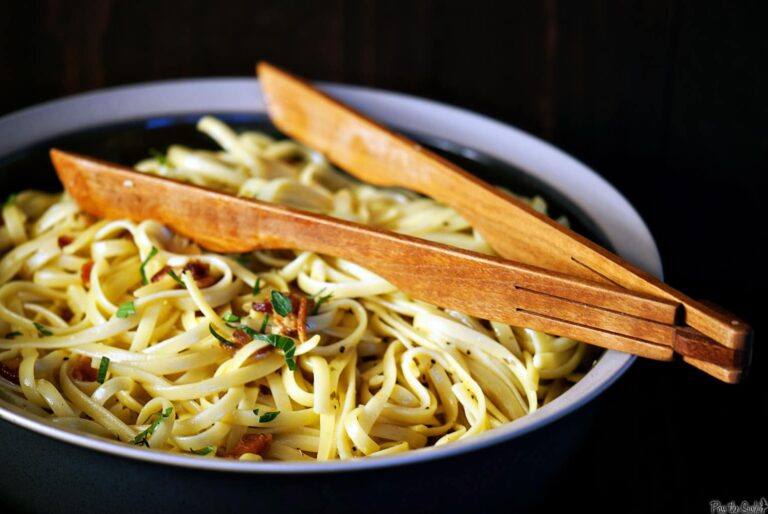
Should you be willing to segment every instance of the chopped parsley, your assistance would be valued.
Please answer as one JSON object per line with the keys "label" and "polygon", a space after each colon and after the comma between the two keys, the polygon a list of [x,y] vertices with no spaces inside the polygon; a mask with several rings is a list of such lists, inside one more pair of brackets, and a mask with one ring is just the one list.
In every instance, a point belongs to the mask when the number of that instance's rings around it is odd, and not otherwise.
{"label": "chopped parsley", "polygon": [[261,415],[259,413],[259,408],[253,410],[253,414],[258,417],[258,422],[265,423],[273,421],[280,413],[280,411],[267,412]]}
{"label": "chopped parsley", "polygon": [[264,334],[267,328],[269,320],[269,314],[266,314],[264,318],[263,319],[259,332],[262,334]]}
{"label": "chopped parsley", "polygon": [[131,301],[121,304],[118,309],[116,315],[119,318],[126,318],[132,315],[136,314],[135,303]]}
{"label": "chopped parsley", "polygon": [[308,298],[313,299],[321,295],[326,289],[327,288],[323,287],[316,293],[309,295],[308,294]]}
{"label": "chopped parsley", "polygon": [[257,277],[255,281],[252,289],[252,293],[254,296],[259,294],[261,290],[261,288],[260,284],[261,278]]}
{"label": "chopped parsley", "polygon": [[105,380],[108,369],[109,368],[110,360],[108,357],[104,356],[101,359],[97,377],[97,383],[103,384]]}
{"label": "chopped parsley", "polygon": [[142,263],[140,267],[140,272],[142,280],[142,285],[148,285],[149,283],[146,274],[145,268],[149,261],[158,253],[158,249],[153,246],[145,260]]}
{"label": "chopped parsley", "polygon": [[[325,302],[329,300],[332,296],[332,293],[330,293],[322,296],[318,296],[315,302],[315,305],[310,315],[314,315],[318,314],[320,305]],[[323,292],[324,289],[320,291],[316,294],[319,295]]]}
{"label": "chopped parsley", "polygon": [[42,336],[51,336],[54,334],[49,330],[43,325],[37,322],[33,322],[33,323],[35,327]]}
{"label": "chopped parsley", "polygon": [[248,266],[251,262],[251,254],[249,253],[242,253],[244,254],[239,254],[235,256],[235,260],[240,264],[243,266]]}
{"label": "chopped parsley", "polygon": [[295,341],[291,338],[276,334],[259,334],[251,330],[253,333],[246,331],[250,335],[256,339],[267,342],[284,352],[284,357],[290,371],[296,370],[296,363],[294,356],[296,348]]}
{"label": "chopped parsley", "polygon": [[166,167],[170,165],[168,160],[167,155],[154,148],[150,148],[149,152],[150,156],[151,156],[157,160],[159,164]]}
{"label": "chopped parsley", "polygon": [[232,328],[236,328],[240,329],[253,338],[254,338],[260,334],[247,325],[243,324],[235,326],[232,326]]}
{"label": "chopped parsley", "polygon": [[[263,334],[244,324],[233,326],[230,327],[240,329],[250,336],[254,339],[267,342],[278,349],[283,350],[286,363],[291,371],[296,370],[296,363],[294,358],[296,347],[295,342],[292,338],[276,334]],[[236,348],[236,345],[222,336],[214,329],[211,323],[208,328],[213,336],[226,346]],[[262,328],[265,328],[265,323],[262,323]]]}
{"label": "chopped parsley", "polygon": [[15,337],[23,335],[22,332],[16,331],[11,331],[13,332],[8,332],[4,337],[7,339],[14,339]]}
{"label": "chopped parsley", "polygon": [[221,335],[214,329],[213,324],[209,324],[209,330],[212,335],[224,345],[231,348],[237,348],[237,345],[233,343]]}
{"label": "chopped parsley", "polygon": [[171,269],[170,268],[167,272],[168,275],[172,278],[180,285],[184,288],[186,288],[186,285],[176,273]]}
{"label": "chopped parsley", "polygon": [[227,313],[222,317],[224,321],[228,322],[229,323],[237,323],[241,321],[241,317],[230,312],[228,313]]}
{"label": "chopped parsley", "polygon": [[214,447],[210,446],[207,446],[196,450],[192,450],[192,454],[193,453],[197,455],[206,455],[214,451]]}
{"label": "chopped parsley", "polygon": [[18,195],[17,193],[11,193],[6,199],[4,203],[4,206],[8,206],[13,204],[15,201]]}
{"label": "chopped parsley", "polygon": [[284,317],[291,313],[293,309],[292,303],[289,297],[285,294],[281,292],[276,291],[272,291],[271,296],[271,302],[274,309],[279,315]]}
{"label": "chopped parsley", "polygon": [[152,435],[157,428],[164,419],[170,416],[173,411],[173,407],[168,407],[165,411],[160,414],[150,425],[149,427],[135,437],[132,442],[137,445],[145,445],[146,447],[150,447],[149,442],[147,438]]}

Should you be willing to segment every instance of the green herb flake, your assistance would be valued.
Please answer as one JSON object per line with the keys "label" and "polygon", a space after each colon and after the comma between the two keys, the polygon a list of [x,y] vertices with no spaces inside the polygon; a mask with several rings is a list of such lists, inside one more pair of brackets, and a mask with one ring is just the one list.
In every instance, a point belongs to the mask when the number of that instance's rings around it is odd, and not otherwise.
{"label": "green herb flake", "polygon": [[37,322],[33,323],[35,327],[42,336],[51,336],[54,334],[43,325]]}
{"label": "green herb flake", "polygon": [[241,266],[246,266],[250,265],[251,261],[251,254],[249,253],[242,253],[244,254],[239,254],[234,257],[237,263],[238,262]]}
{"label": "green herb flake", "polygon": [[209,324],[209,330],[212,335],[224,345],[231,348],[237,348],[237,345],[228,340],[221,335],[214,329],[213,324]]}
{"label": "green herb flake", "polygon": [[279,315],[284,317],[291,313],[293,309],[292,303],[289,297],[285,294],[281,292],[276,291],[272,291],[271,296],[271,302],[274,309]]}
{"label": "green herb flake", "polygon": [[214,451],[214,447],[210,446],[209,446],[195,450],[192,450],[192,454],[193,453],[197,455],[207,455],[212,452]]}
{"label": "green herb flake", "polygon": [[170,165],[166,154],[152,147],[149,151],[150,156],[156,159],[159,164],[166,167]]}
{"label": "green herb flake", "polygon": [[13,332],[8,332],[4,337],[7,339],[14,339],[15,337],[23,335],[22,332],[16,331],[11,331]]}
{"label": "green herb flake", "polygon": [[158,253],[158,249],[153,246],[145,260],[144,260],[140,266],[140,272],[143,286],[149,284],[146,274],[145,268],[149,261]]}
{"label": "green herb flake", "polygon": [[259,294],[261,290],[261,288],[260,284],[261,278],[257,277],[255,281],[252,289],[252,293],[254,296]]}
{"label": "green herb flake", "polygon": [[241,317],[230,312],[228,313],[227,313],[222,317],[224,321],[228,322],[229,323],[237,323],[241,321]]}
{"label": "green herb flake", "polygon": [[4,203],[4,206],[8,206],[13,204],[15,201],[18,195],[17,193],[11,193],[6,199]]}
{"label": "green herb flake", "polygon": [[136,314],[136,310],[134,302],[131,301],[121,304],[118,309],[116,315],[119,318],[126,318],[132,315]]}
{"label": "green herb flake", "polygon": [[284,352],[284,357],[290,371],[296,370],[296,363],[294,357],[296,348],[295,341],[291,338],[276,334],[257,334],[251,336],[256,339],[267,342]]}
{"label": "green herb flake", "polygon": [[264,318],[263,319],[259,332],[262,334],[264,334],[267,328],[269,321],[269,314],[266,314]]}
{"label": "green herb flake", "polygon": [[313,299],[321,295],[326,289],[327,288],[323,287],[316,293],[309,295],[308,294],[308,298]]}
{"label": "green herb flake", "polygon": [[[319,296],[316,301],[313,309],[310,315],[314,315],[318,314],[320,305],[325,302],[329,300],[332,296],[332,292],[328,294],[323,296]],[[319,292],[322,293],[322,290]]]}
{"label": "green herb flake", "polygon": [[167,274],[175,281],[181,286],[186,289],[186,285],[176,273],[175,273],[172,269],[167,271]]}
{"label": "green herb flake", "polygon": [[277,418],[280,413],[280,411],[267,412],[259,416],[259,408],[253,410],[254,415],[258,417],[258,422],[263,423],[270,422]]}
{"label": "green herb flake", "polygon": [[242,330],[247,334],[253,338],[254,338],[260,335],[260,334],[249,326],[244,324],[243,324],[236,326],[232,328],[238,328]]}
{"label": "green herb flake", "polygon": [[105,380],[108,369],[109,368],[110,360],[108,357],[104,356],[101,359],[97,377],[97,383],[103,384]]}
{"label": "green herb flake", "polygon": [[173,411],[173,407],[169,407],[163,412],[151,423],[149,427],[135,437],[132,442],[137,445],[145,445],[146,447],[150,447],[149,442],[147,438],[152,435],[157,428],[164,419],[170,416]]}

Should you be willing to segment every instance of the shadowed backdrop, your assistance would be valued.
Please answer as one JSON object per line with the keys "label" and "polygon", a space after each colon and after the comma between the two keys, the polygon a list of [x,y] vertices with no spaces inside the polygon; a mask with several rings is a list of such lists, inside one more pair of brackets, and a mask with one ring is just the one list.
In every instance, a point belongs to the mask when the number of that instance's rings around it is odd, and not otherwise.
{"label": "shadowed backdrop", "polygon": [[366,85],[420,95],[475,110],[529,131],[574,155],[608,179],[635,205],[657,238],[669,283],[697,298],[707,298],[731,309],[756,327],[755,373],[748,383],[729,387],[684,366],[641,361],[606,394],[589,439],[539,508],[543,512],[562,506],[564,497],[600,510],[707,512],[710,500],[752,502],[768,494],[758,469],[768,456],[762,425],[756,420],[766,408],[764,352],[760,346],[766,306],[763,206],[768,168],[768,109],[766,105],[768,41],[761,33],[765,12],[762,2],[692,1],[557,1],[488,2],[363,0],[183,2],[50,0],[0,3],[0,115],[60,96],[116,85],[186,77],[250,75],[257,60],[266,59],[311,79]]}

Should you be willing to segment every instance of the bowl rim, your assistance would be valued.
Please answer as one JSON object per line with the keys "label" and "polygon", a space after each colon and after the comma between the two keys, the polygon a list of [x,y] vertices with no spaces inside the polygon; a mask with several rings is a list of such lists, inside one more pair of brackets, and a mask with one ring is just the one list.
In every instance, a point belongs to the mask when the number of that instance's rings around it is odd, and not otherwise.
{"label": "bowl rim", "polygon": [[[661,259],[648,227],[627,199],[609,183],[586,165],[545,141],[494,119],[468,110],[412,95],[365,87],[319,82],[320,88],[386,125],[414,133],[447,140],[510,164],[535,177],[571,200],[597,224],[620,256],[658,277],[662,277]],[[0,117],[0,159],[46,141],[74,132],[161,116],[175,116],[205,112],[263,114],[266,110],[258,82],[255,78],[226,77],[161,81],[109,88],[67,97],[40,104]],[[0,399],[0,418],[24,428],[67,443],[117,456],[174,466],[240,473],[305,474],[358,471],[413,464],[462,454],[514,439],[556,421],[592,401],[624,373],[635,360],[635,356],[608,350],[591,371],[563,395],[529,415],[468,439],[439,447],[428,447],[385,457],[323,462],[246,462],[178,454],[132,446],[63,428]]]}

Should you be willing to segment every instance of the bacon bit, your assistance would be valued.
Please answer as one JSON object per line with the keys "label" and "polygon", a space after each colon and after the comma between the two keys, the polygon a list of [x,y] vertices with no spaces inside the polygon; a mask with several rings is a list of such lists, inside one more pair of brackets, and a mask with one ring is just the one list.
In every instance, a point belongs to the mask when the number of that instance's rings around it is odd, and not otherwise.
{"label": "bacon bit", "polygon": [[210,275],[206,277],[201,279],[196,280],[196,285],[197,283],[198,288],[203,289],[208,287],[218,282],[218,277],[212,276],[214,275]]}
{"label": "bacon bit", "polygon": [[[260,359],[263,358],[271,353],[275,350],[275,347],[274,347],[270,345],[260,349],[253,354],[252,358],[256,359]],[[269,389],[267,389],[267,393],[270,393]],[[264,392],[263,389],[262,392]],[[259,386],[262,387],[264,386]]]}
{"label": "bacon bit", "polygon": [[297,319],[295,313],[289,313],[286,317],[275,316],[274,321],[280,335],[287,336],[295,339],[298,335],[298,331],[296,325],[296,321]]}
{"label": "bacon bit", "polygon": [[131,232],[126,230],[122,233],[121,238],[127,240],[132,241],[134,240],[133,236]]}
{"label": "bacon bit", "polygon": [[272,442],[272,433],[252,433],[243,435],[241,439],[233,449],[225,455],[225,457],[234,458],[238,458],[247,453],[256,454],[260,454],[268,449]]}
{"label": "bacon bit", "polygon": [[189,271],[193,278],[197,281],[208,276],[210,272],[210,266],[208,263],[201,261],[191,260],[183,268],[182,272]]}
{"label": "bacon bit", "polygon": [[194,279],[198,280],[205,277],[209,275],[210,269],[210,265],[204,261],[191,260],[184,266],[183,271],[189,271]]}
{"label": "bacon bit", "polygon": [[241,329],[236,329],[233,333],[234,341],[237,346],[241,347],[253,340],[246,332]]}
{"label": "bacon bit", "polygon": [[80,218],[83,222],[85,227],[88,227],[94,224],[97,220],[98,219],[88,214],[80,212]]}
{"label": "bacon bit", "polygon": [[254,302],[252,305],[253,310],[257,312],[273,314],[273,309],[272,305],[270,301],[266,301],[264,302]]}
{"label": "bacon bit", "polygon": [[292,304],[292,312],[283,317],[277,317],[275,321],[280,330],[280,334],[286,336],[294,338],[299,337],[301,341],[307,340],[306,320],[309,310],[309,303],[307,298],[303,296],[293,293],[288,294]]}
{"label": "bacon bit", "polygon": [[18,372],[21,361],[20,357],[17,357],[4,362],[0,362],[0,377],[1,377],[15,384],[19,385],[20,382]]}
{"label": "bacon bit", "polygon": [[198,287],[201,288],[206,288],[218,281],[218,279],[210,274],[210,265],[207,263],[202,261],[192,260],[187,263],[181,272],[189,271],[195,280]]}
{"label": "bacon bit", "polygon": [[73,242],[73,238],[69,236],[63,235],[62,235],[58,237],[58,244],[59,248],[63,248]]}
{"label": "bacon bit", "polygon": [[99,372],[91,366],[91,359],[87,358],[80,358],[72,362],[71,375],[72,378],[79,381],[83,381],[92,382],[96,380]]}
{"label": "bacon bit", "polygon": [[169,271],[173,268],[169,267],[171,266],[165,265],[156,273],[151,277],[151,283],[155,283],[157,282],[166,276],[168,271]]}
{"label": "bacon bit", "polygon": [[298,312],[300,308],[300,304],[302,299],[306,300],[306,298],[300,295],[290,292],[288,296],[291,302],[292,307],[292,311],[293,313],[297,313]]}
{"label": "bacon bit", "polygon": [[308,304],[307,298],[302,296],[299,301],[299,305],[296,323],[298,334],[301,342],[308,340],[307,328],[307,324]]}
{"label": "bacon bit", "polygon": [[296,327],[296,315],[291,312],[288,316],[284,317],[275,317],[275,324],[278,328],[279,331],[278,334],[294,338],[298,336],[298,331]]}
{"label": "bacon bit", "polygon": [[85,263],[81,269],[81,279],[83,283],[84,287],[89,288],[90,286],[90,277],[92,269],[94,265],[94,262],[89,260]]}
{"label": "bacon bit", "polygon": [[304,157],[299,154],[293,154],[287,155],[279,159],[282,162],[289,165],[295,165],[300,163],[304,161]]}
{"label": "bacon bit", "polygon": [[60,316],[65,322],[68,322],[73,318],[74,314],[68,307],[63,307]]}

